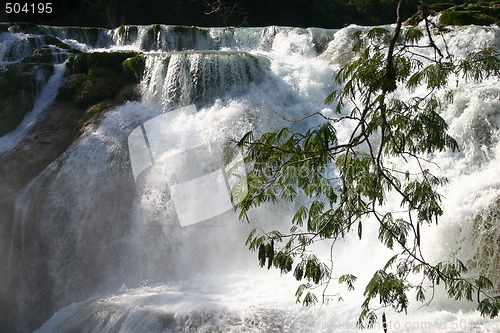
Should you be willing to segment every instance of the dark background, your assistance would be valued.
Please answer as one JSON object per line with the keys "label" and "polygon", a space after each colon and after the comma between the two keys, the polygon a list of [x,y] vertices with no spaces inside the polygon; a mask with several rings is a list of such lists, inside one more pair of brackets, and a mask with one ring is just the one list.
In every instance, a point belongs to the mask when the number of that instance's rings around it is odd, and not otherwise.
{"label": "dark background", "polygon": [[[340,28],[352,23],[363,25],[375,25],[395,22],[395,9],[397,1],[393,0],[266,0],[121,0],[48,0],[43,3],[51,2],[53,10],[52,14],[26,13],[5,14],[5,5],[8,1],[13,4],[12,0],[1,0],[0,22],[30,22],[39,24],[75,26],[93,26],[111,28],[126,24],[158,24],[209,26],[262,26],[275,25],[307,27]],[[404,9],[404,17],[409,17],[417,10],[413,0],[407,0]],[[459,3],[476,1],[444,0],[440,1],[427,1],[428,3],[445,2]],[[41,1],[16,1],[21,4],[39,3]]]}

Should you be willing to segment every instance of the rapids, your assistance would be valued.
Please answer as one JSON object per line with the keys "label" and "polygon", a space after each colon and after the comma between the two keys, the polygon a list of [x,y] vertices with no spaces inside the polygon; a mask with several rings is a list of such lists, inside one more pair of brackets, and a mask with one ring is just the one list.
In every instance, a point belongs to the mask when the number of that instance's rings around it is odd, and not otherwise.
{"label": "rapids", "polygon": [[[140,129],[171,110],[194,104],[196,111],[174,115],[157,130],[166,134],[161,146],[198,155],[191,160],[169,159],[159,167],[199,175],[218,169],[198,170],[199,164],[218,159],[223,141],[240,137],[249,130],[268,131],[287,126],[299,131],[322,122],[318,117],[292,122],[316,111],[331,117],[334,107],[324,104],[325,97],[336,88],[332,77],[352,57],[350,33],[364,27],[350,26],[340,30],[308,29],[281,27],[251,28],[197,28],[165,26],[127,26],[112,30],[19,25],[0,31],[0,61],[3,65],[19,61],[43,44],[42,36],[52,35],[81,52],[135,50],[146,54],[146,66],[140,86],[141,102],[128,102],[106,113],[97,125],[88,128],[70,147],[17,193],[12,193],[13,215],[2,220],[11,227],[0,227],[2,249],[0,283],[8,281],[9,288],[0,287],[0,299],[8,299],[12,310],[0,315],[0,331],[40,332],[356,332],[355,323],[361,307],[363,287],[375,270],[392,255],[374,239],[347,237],[334,254],[335,277],[349,272],[359,277],[354,293],[336,285],[326,303],[309,309],[295,303],[294,292],[299,283],[289,276],[259,268],[256,255],[245,248],[245,239],[252,228],[284,226],[293,214],[294,204],[265,205],[251,213],[251,225],[240,221],[232,209],[221,211],[205,205],[204,221],[181,228],[175,189],[166,190],[165,179],[149,172],[140,185],[131,167],[132,153],[128,138],[135,129]],[[455,98],[441,110],[450,127],[450,134],[458,140],[460,152],[437,152],[431,159],[437,166],[435,172],[451,179],[441,190],[445,214],[438,225],[424,228],[422,246],[431,262],[457,256],[470,263],[476,271],[488,274],[499,287],[500,229],[500,85],[492,78],[477,84],[449,82]],[[473,303],[451,301],[439,290],[429,307],[413,301],[408,315],[388,313],[389,332],[500,332],[500,319],[481,318]],[[448,50],[459,58],[485,45],[500,50],[499,27],[454,27],[446,34]],[[48,109],[62,80],[64,65],[59,66],[40,93],[34,108],[16,130],[0,138],[0,154],[14,150],[28,128]],[[208,198],[218,196],[226,188],[187,181],[174,188],[206,193]],[[338,125],[339,138],[349,136],[349,126]],[[424,86],[410,92],[399,89],[398,94],[406,96],[422,93]],[[377,227],[368,225],[364,234],[375,234]],[[328,247],[318,246],[317,251],[326,253]],[[65,57],[60,57],[53,63],[64,63]],[[373,331],[383,331],[378,323]]]}

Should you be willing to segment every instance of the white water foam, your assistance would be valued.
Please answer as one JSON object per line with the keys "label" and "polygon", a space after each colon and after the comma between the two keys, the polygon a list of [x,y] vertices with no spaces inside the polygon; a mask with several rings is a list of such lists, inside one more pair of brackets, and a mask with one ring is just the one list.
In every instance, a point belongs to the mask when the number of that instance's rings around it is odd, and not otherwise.
{"label": "white water foam", "polygon": [[[133,174],[123,162],[123,144],[113,141],[125,140],[127,131],[168,110],[166,100],[158,96],[164,90],[150,84],[161,67],[161,60],[170,53],[155,51],[160,54],[155,62],[150,54],[143,87],[147,97],[140,103],[128,103],[108,114],[97,129],[87,133],[58,161],[60,169],[54,179],[40,177],[53,185],[46,201],[54,203],[45,208],[48,217],[38,223],[46,227],[40,237],[61,239],[52,244],[50,275],[61,308],[36,332],[357,332],[355,324],[362,299],[362,289],[375,270],[393,255],[368,236],[376,234],[376,225],[367,223],[362,241],[350,236],[334,252],[335,276],[351,272],[359,277],[355,292],[348,292],[333,281],[328,293],[332,295],[326,304],[307,309],[295,303],[294,291],[299,283],[291,277],[257,268],[256,253],[248,253],[244,246],[246,236],[252,227],[276,228],[290,220],[294,205],[266,205],[250,214],[254,225],[240,223],[234,214],[228,214],[191,229],[176,227],[171,204],[163,191],[153,189],[137,192],[128,218],[117,220],[105,214],[97,215],[94,208],[109,205],[116,211],[122,194],[117,193],[112,205],[107,198],[94,195],[106,192],[104,186],[119,165],[120,172]],[[252,55],[268,58],[270,71],[261,79],[236,92],[229,92],[204,101],[192,121],[202,127],[209,140],[220,142],[250,130],[267,131],[287,126],[300,130],[320,123],[319,116],[298,124],[287,120],[299,119],[313,112],[333,115],[332,107],[324,105],[323,100],[334,88],[333,78],[341,60],[327,58],[337,55],[349,58],[349,41],[346,35],[357,27],[350,27],[338,32],[329,48],[319,59],[316,55],[312,35],[296,29],[236,29],[228,39],[221,38],[221,30],[211,30],[210,36],[218,36],[225,51],[245,51]],[[467,239],[475,215],[500,197],[500,149],[498,128],[499,91],[495,80],[487,80],[479,84],[466,84],[456,90],[456,99],[442,113],[450,125],[450,134],[458,139],[461,151],[437,153],[432,159],[440,166],[437,172],[450,178],[451,182],[443,187],[445,214],[438,225],[424,228],[423,247],[430,260],[444,260],[453,255],[464,255],[476,248]],[[390,332],[500,332],[500,319],[483,319],[474,309],[476,304],[451,301],[439,291],[430,307],[421,308],[419,302],[412,302],[408,315],[387,312]],[[109,283],[100,283],[93,296],[87,291],[87,298],[69,298],[74,286],[84,279],[84,271],[67,269],[64,263],[71,262],[76,268],[81,259],[88,265],[87,250],[94,256],[99,245],[104,249],[99,255],[103,267],[113,267]],[[468,49],[495,43],[499,28],[466,27],[453,29],[447,37],[450,52],[462,57]],[[127,244],[119,257],[106,258],[106,249],[113,250],[113,239],[100,239],[99,223],[106,223],[107,229],[126,228],[119,245]],[[348,125],[338,128],[339,136],[349,135]],[[328,257],[328,245],[318,245],[318,250]],[[90,233],[89,222],[97,226],[94,239]],[[76,247],[74,258],[68,251]],[[400,91],[401,95],[419,93]],[[108,260],[113,264],[103,265]]]}

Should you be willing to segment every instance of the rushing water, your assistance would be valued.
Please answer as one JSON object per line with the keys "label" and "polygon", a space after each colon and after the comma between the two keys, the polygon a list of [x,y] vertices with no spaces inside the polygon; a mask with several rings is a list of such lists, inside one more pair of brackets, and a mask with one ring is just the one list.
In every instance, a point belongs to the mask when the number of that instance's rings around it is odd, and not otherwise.
{"label": "rushing water", "polygon": [[[235,212],[216,209],[217,198],[225,189],[218,175],[225,174],[215,162],[225,139],[239,137],[250,130],[265,131],[287,126],[299,130],[316,125],[322,120],[314,117],[300,123],[290,122],[314,112],[332,115],[333,110],[322,101],[335,87],[332,79],[342,64],[352,58],[350,32],[361,27],[350,26],[339,31],[277,27],[237,29],[205,29],[162,26],[129,26],[114,30],[31,26],[0,33],[0,60],[5,63],[17,62],[42,43],[39,36],[49,34],[82,51],[140,50],[148,57],[140,90],[142,101],[127,103],[107,113],[97,127],[90,128],[16,196],[12,235],[2,235],[0,240],[11,244],[7,269],[2,274],[19,271],[15,294],[17,316],[16,329],[22,332],[37,328],[37,332],[354,332],[364,284],[391,255],[368,236],[359,241],[349,236],[334,253],[335,277],[349,272],[358,276],[355,293],[336,287],[330,300],[323,305],[307,309],[295,303],[294,293],[298,283],[291,277],[258,268],[256,256],[244,247],[245,238],[253,227],[275,228],[290,219],[294,205],[265,206],[251,213],[252,225],[239,222]],[[441,152],[432,156],[438,174],[449,176],[450,182],[441,189],[445,213],[439,225],[425,228],[422,246],[429,259],[438,262],[455,254],[498,281],[500,194],[500,88],[493,78],[477,84],[449,82],[456,98],[441,111],[460,147],[460,152]],[[473,303],[454,302],[438,291],[432,304],[426,308],[413,301],[408,315],[388,313],[389,332],[500,332],[500,321],[481,318]],[[482,46],[499,47],[499,28],[465,27],[453,29],[446,35],[448,50],[459,57]],[[131,149],[130,133],[152,140],[163,132],[158,149],[162,149],[162,160],[138,182],[130,161],[142,155],[148,168],[159,153],[153,141],[142,144],[153,150],[149,154]],[[62,74],[57,70],[24,123],[29,123],[52,102]],[[181,227],[189,196],[199,198],[187,208],[202,210],[205,221]],[[209,175],[206,182],[170,180],[180,173],[197,175]],[[0,137],[3,152],[19,141],[19,134]],[[175,111],[165,119],[165,112],[194,103],[185,113]],[[338,135],[348,137],[349,127],[339,125]],[[375,234],[375,226],[367,225],[364,235]],[[399,91],[402,96],[421,93],[423,86],[413,92]],[[24,133],[25,124],[14,133]]]}

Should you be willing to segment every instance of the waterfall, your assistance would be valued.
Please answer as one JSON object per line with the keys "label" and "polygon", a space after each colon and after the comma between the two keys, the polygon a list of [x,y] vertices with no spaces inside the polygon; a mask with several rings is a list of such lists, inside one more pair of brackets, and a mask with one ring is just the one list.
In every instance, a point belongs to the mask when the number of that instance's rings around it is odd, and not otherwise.
{"label": "waterfall", "polygon": [[191,51],[187,52],[180,52],[169,55],[162,59],[158,57],[150,57],[146,70],[148,79],[145,85],[143,94],[144,100],[161,105],[167,110],[179,106],[184,106],[190,103],[203,104],[217,97],[227,93],[236,94],[237,90],[244,91],[251,82],[260,82],[265,75],[267,69],[264,61],[248,53],[242,52],[196,52]]}
{"label": "waterfall", "polygon": [[34,104],[30,112],[27,113],[16,129],[8,133],[0,138],[0,153],[6,151],[14,146],[26,133],[33,124],[38,115],[44,110],[54,101],[65,71],[65,64],[59,64],[54,66],[54,72],[45,83],[42,75],[37,75],[40,81],[42,81],[40,90],[35,99]]}
{"label": "waterfall", "polygon": [[[145,57],[145,66],[138,90],[142,98],[110,109],[30,179],[7,179],[18,163],[30,163],[13,158],[0,169],[0,206],[5,213],[0,218],[0,263],[4,266],[0,279],[0,320],[0,331],[33,332],[357,332],[355,324],[362,300],[363,284],[392,255],[374,239],[347,237],[334,254],[335,276],[353,272],[359,280],[353,293],[338,287],[325,305],[309,308],[295,303],[294,293],[299,283],[292,277],[259,268],[256,255],[245,248],[245,240],[252,228],[286,228],[296,203],[267,204],[251,212],[251,223],[241,222],[229,204],[231,174],[220,164],[221,145],[229,139],[238,139],[249,131],[264,132],[288,126],[299,132],[322,123],[319,117],[293,122],[315,111],[333,117],[334,107],[324,104],[325,97],[336,88],[333,79],[342,64],[352,58],[350,33],[363,27],[352,26],[339,30],[280,27],[252,28],[206,28],[159,25],[147,26],[124,26],[113,30],[2,24],[0,28],[0,66],[18,62],[53,41],[44,36],[52,36],[71,48],[66,57],[82,52],[141,51]],[[500,88],[493,78],[480,83],[450,82],[448,89],[454,92],[455,99],[440,110],[460,146],[460,152],[438,152],[431,158],[438,166],[434,172],[451,180],[441,188],[445,213],[438,226],[425,227],[422,248],[432,262],[461,256],[473,270],[491,275],[498,287],[500,174]],[[500,329],[500,319],[481,318],[472,303],[454,302],[438,291],[431,306],[420,308],[419,302],[413,302],[407,315],[388,312],[392,332],[494,332]],[[65,64],[56,64],[54,73],[44,85],[34,106],[17,129],[0,138],[0,159],[3,163],[25,145],[30,124],[40,124],[49,111],[63,79]],[[459,58],[483,46],[499,47],[499,27],[454,27],[446,34],[448,50]],[[349,136],[349,126],[336,128],[340,138]],[[423,87],[411,92],[399,90],[401,97],[419,93]],[[375,233],[376,226],[368,224],[363,234]],[[328,253],[328,249],[318,244],[317,253]]]}

